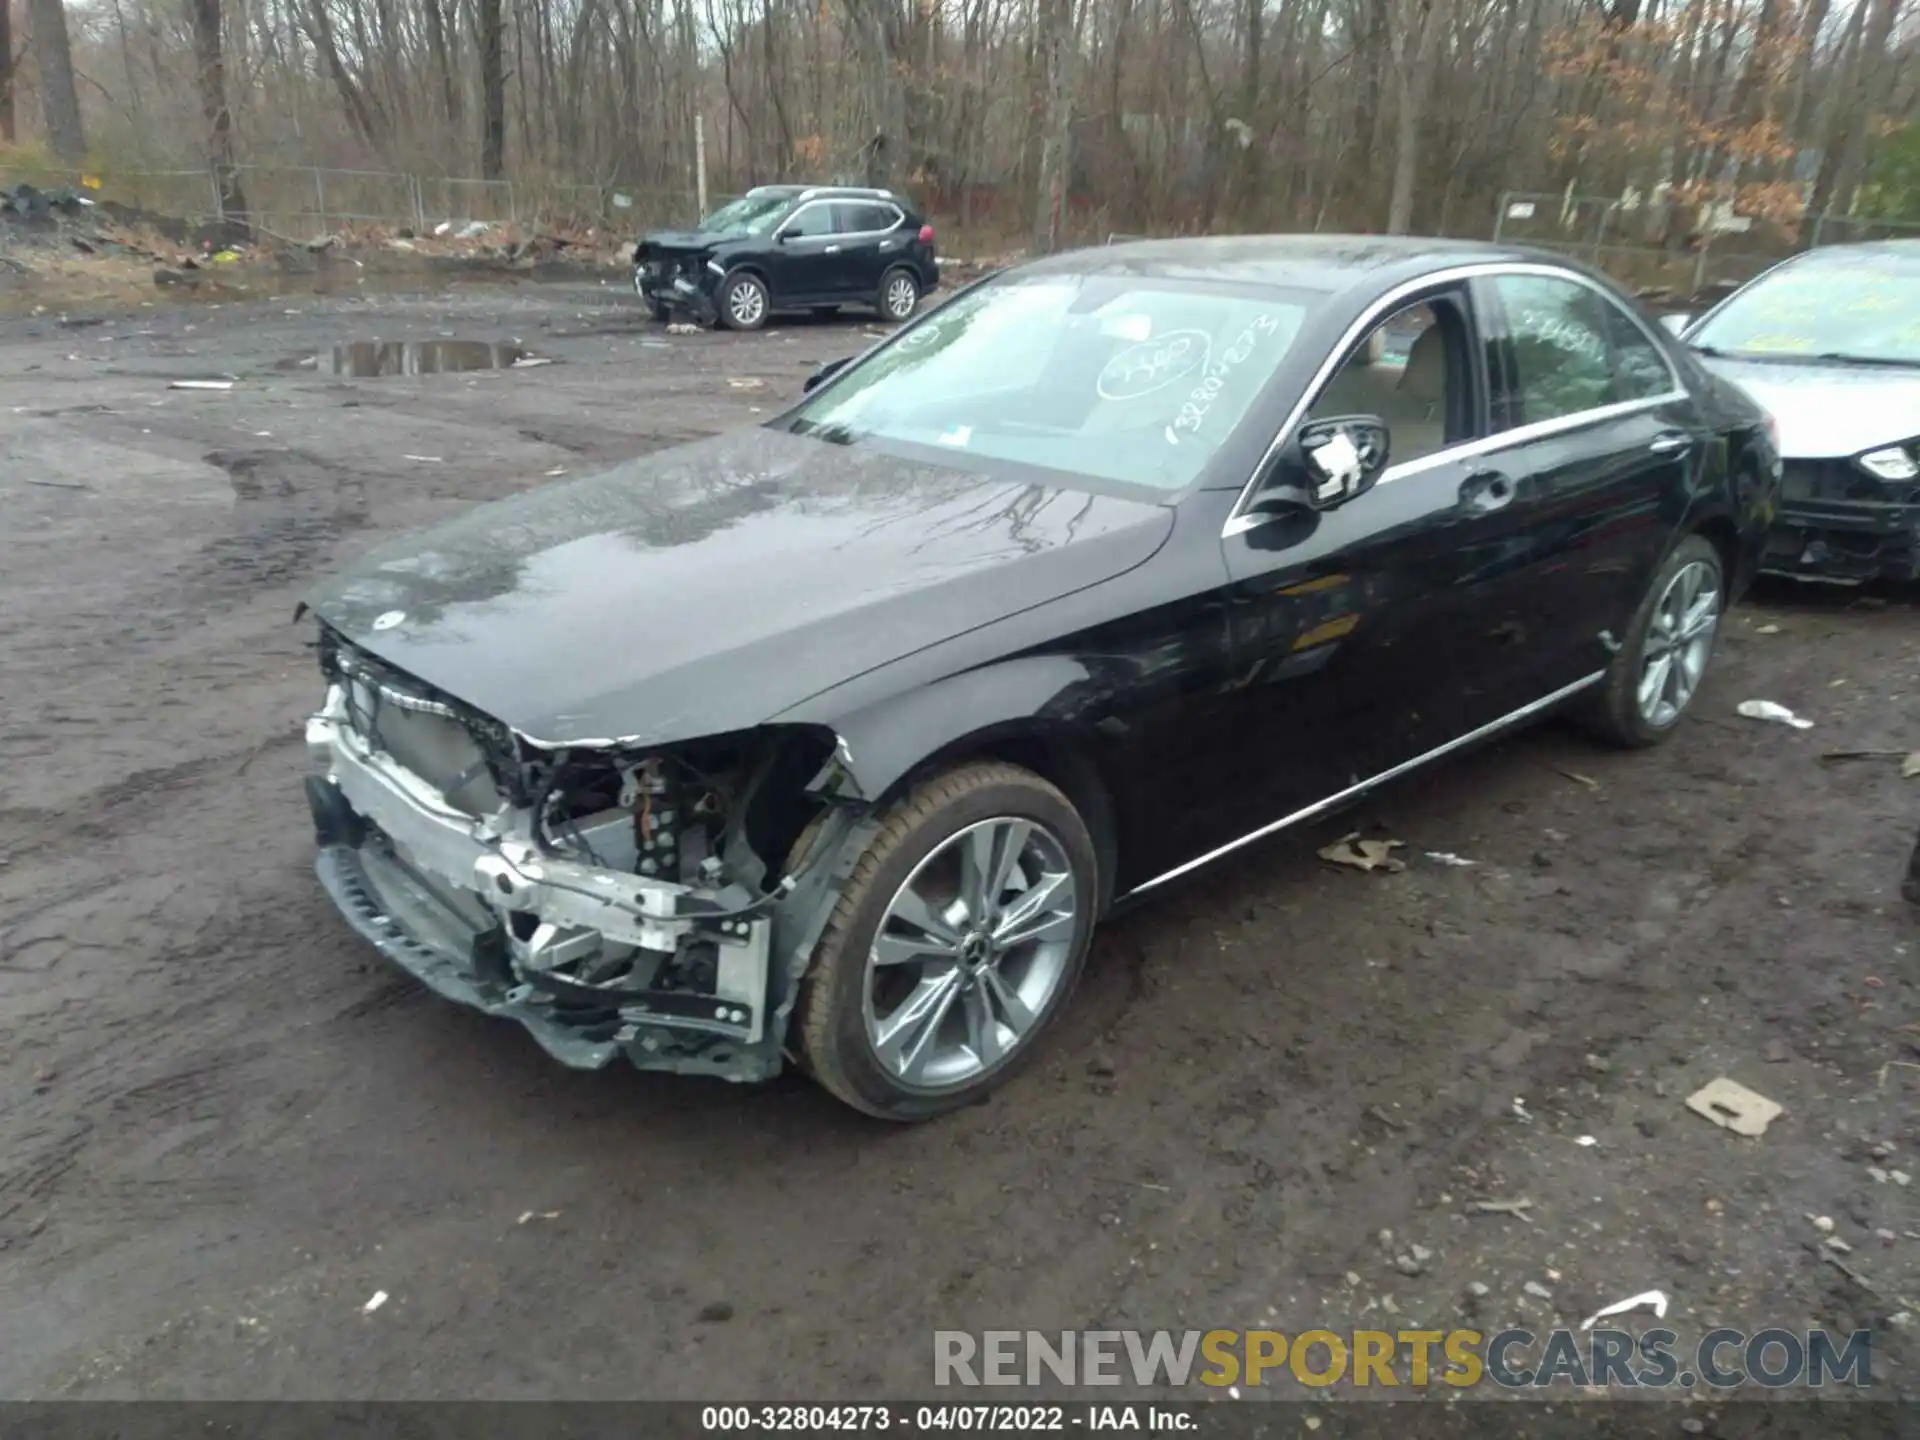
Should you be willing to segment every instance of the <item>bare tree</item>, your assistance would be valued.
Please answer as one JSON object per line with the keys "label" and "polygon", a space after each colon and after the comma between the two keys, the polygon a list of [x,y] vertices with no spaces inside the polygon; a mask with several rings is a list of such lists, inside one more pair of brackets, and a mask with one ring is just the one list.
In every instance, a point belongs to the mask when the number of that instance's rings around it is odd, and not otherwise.
{"label": "bare tree", "polygon": [[48,143],[56,157],[67,164],[78,164],[85,158],[86,144],[76,87],[67,22],[63,0],[32,0],[33,47]]}
{"label": "bare tree", "polygon": [[477,0],[482,106],[481,168],[483,177],[489,180],[501,179],[505,172],[505,147],[506,129],[503,0]]}
{"label": "bare tree", "polygon": [[12,32],[11,0],[0,0],[0,143],[11,144],[17,140],[17,129],[14,90],[15,61]]}
{"label": "bare tree", "polygon": [[[638,197],[622,224],[681,224],[691,217],[694,121],[705,123],[710,187],[721,197],[768,179],[861,180],[904,188],[932,212],[952,245],[1030,243],[1043,250],[1106,233],[1279,228],[1485,233],[1503,191],[1576,196],[1561,232],[1558,198],[1537,204],[1535,236],[1584,247],[1600,212],[1623,244],[1679,244],[1709,200],[1789,230],[1804,209],[1846,211],[1890,127],[1920,122],[1920,29],[1906,0],[516,0],[96,0],[65,15],[58,0],[17,0],[32,32],[26,71],[50,148],[77,159],[88,136],[117,161],[150,169],[212,169],[228,212],[311,204],[312,177],[275,176],[274,165],[408,170],[425,177],[480,172],[548,198],[611,185]],[[424,185],[422,202],[437,210],[467,201]],[[0,125],[8,51],[0,43]]]}
{"label": "bare tree", "polygon": [[1075,22],[1075,0],[1041,0],[1041,39],[1045,84],[1040,156],[1038,170],[1038,194],[1032,240],[1034,251],[1047,254],[1060,246],[1071,174],[1072,104],[1073,63],[1077,55],[1078,40]]}
{"label": "bare tree", "polygon": [[234,219],[246,216],[247,206],[235,161],[232,115],[227,102],[223,52],[221,0],[188,0],[189,20],[192,32],[201,105],[207,128],[207,149],[222,219]]}

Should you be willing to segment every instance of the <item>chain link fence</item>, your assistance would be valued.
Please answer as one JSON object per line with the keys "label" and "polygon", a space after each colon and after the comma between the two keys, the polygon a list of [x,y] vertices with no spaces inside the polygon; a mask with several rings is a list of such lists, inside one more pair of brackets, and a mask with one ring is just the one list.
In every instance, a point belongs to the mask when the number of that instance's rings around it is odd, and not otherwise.
{"label": "chain link fence", "polygon": [[1697,296],[1739,285],[1806,246],[1920,236],[1920,222],[1888,221],[1841,215],[1806,215],[1792,226],[1691,207],[1675,207],[1672,215],[1697,215],[1677,243],[1662,243],[1671,217],[1666,204],[1633,205],[1611,198],[1562,193],[1505,192],[1499,197],[1492,232],[1494,241],[1529,245],[1584,259],[1638,291],[1663,291],[1678,296]]}
{"label": "chain link fence", "polygon": [[[524,179],[500,180],[333,167],[250,164],[236,167],[234,174],[247,203],[244,210],[224,217],[293,239],[308,241],[344,224],[374,224],[429,233],[446,223],[458,229],[476,222],[559,228],[613,227],[625,231],[691,226],[699,218],[693,189],[679,190]],[[89,175],[73,170],[0,164],[0,190],[26,183],[42,190],[74,189],[89,197],[195,225],[222,219],[218,182],[211,169],[111,170]]]}

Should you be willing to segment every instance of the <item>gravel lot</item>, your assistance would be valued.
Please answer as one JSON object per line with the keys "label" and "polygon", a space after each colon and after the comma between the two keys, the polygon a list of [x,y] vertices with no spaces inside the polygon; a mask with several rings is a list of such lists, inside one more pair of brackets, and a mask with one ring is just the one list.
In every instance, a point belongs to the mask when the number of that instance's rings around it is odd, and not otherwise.
{"label": "gravel lot", "polygon": [[[520,1031],[433,999],[351,938],[312,878],[299,727],[319,688],[293,604],[311,576],[380,536],[530,485],[750,420],[795,395],[810,366],[866,344],[859,320],[788,326],[757,336],[666,337],[614,286],[466,285],[439,294],[282,297],[0,322],[0,1294],[0,1394],[11,1396],[884,1398],[929,1394],[935,1328],[1570,1325],[1615,1299],[1662,1287],[1676,1328],[1875,1327],[1875,1380],[1911,1395],[1919,1279],[1920,1045],[1915,986],[1920,917],[1896,893],[1920,806],[1896,759],[1821,764],[1823,749],[1920,749],[1920,618],[1911,599],[1769,591],[1734,615],[1694,718],[1658,753],[1616,756],[1548,726],[1403,785],[1352,816],[1221,863],[1102,933],[1079,1001],[1042,1061],[986,1108],[908,1131],[867,1122],[796,1080],[757,1091],[620,1070],[580,1076],[551,1064]],[[300,363],[340,342],[440,338],[520,342],[555,365],[487,373],[342,380]],[[1786,1106],[1763,1138],[1734,1137],[1685,1111],[1683,1097],[1725,1074]],[[1405,840],[1405,874],[1334,871],[1314,851],[1350,827]],[[1777,699],[1819,722],[1806,733],[1737,718],[1736,703]],[[1468,1212],[1485,1198],[1530,1199],[1529,1220]],[[231,392],[169,391],[170,379],[224,377]]]}

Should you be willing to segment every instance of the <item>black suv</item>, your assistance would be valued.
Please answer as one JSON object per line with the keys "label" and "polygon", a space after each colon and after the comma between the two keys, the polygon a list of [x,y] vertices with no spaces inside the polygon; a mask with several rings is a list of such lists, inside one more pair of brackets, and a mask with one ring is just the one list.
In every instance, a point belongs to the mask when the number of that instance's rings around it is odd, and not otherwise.
{"label": "black suv", "polygon": [[939,284],[933,228],[901,198],[883,189],[784,185],[757,187],[708,216],[696,231],[651,233],[638,243],[633,256],[635,289],[656,319],[665,321],[680,313],[695,321],[744,331],[760,328],[774,310],[808,309],[827,314],[846,303],[873,305],[886,320],[901,321],[912,315],[922,295]]}

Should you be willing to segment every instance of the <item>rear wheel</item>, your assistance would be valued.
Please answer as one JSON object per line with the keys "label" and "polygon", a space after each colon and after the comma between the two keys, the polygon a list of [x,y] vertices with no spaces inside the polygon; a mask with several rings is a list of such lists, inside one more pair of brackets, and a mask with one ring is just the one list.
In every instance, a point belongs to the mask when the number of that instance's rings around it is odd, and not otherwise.
{"label": "rear wheel", "polygon": [[1657,744],[1672,732],[1693,700],[1710,658],[1725,604],[1726,589],[1722,562],[1715,546],[1701,535],[1683,539],[1658,571],[1611,666],[1589,718],[1595,731],[1611,743],[1636,748]]}
{"label": "rear wheel", "polygon": [[920,296],[918,280],[909,268],[897,265],[883,276],[876,305],[882,316],[889,321],[900,322],[910,317],[917,307]]}
{"label": "rear wheel", "polygon": [[720,292],[718,308],[720,323],[727,328],[742,331],[757,330],[766,323],[770,309],[770,295],[765,283],[751,273],[737,273],[725,281]]}
{"label": "rear wheel", "polygon": [[807,1068],[834,1096],[867,1113],[900,1122],[926,1119],[978,1101],[1007,1079],[1035,1050],[1038,1037],[1063,1009],[1078,979],[1092,933],[1098,885],[1095,853],[1086,826],[1065,795],[1035,774],[1001,762],[971,763],[926,781],[888,810],[876,839],[861,856],[824,932],[803,987],[796,1027]]}

